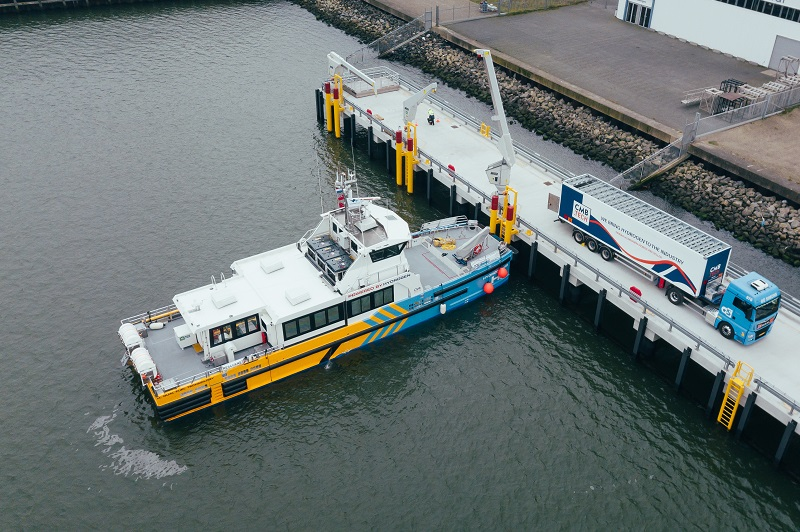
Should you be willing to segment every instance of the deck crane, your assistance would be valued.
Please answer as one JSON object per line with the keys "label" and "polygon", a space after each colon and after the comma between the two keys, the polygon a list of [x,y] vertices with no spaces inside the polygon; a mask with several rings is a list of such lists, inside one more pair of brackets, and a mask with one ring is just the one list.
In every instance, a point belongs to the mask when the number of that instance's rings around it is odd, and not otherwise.
{"label": "deck crane", "polygon": [[337,76],[341,77],[344,72],[348,71],[369,85],[372,89],[375,95],[378,93],[375,81],[357,68],[349,63],[339,55],[334,52],[330,52],[328,55],[329,71],[329,76],[332,80]]}
{"label": "deck crane", "polygon": [[340,119],[341,113],[344,109],[343,76],[346,72],[350,72],[371,87],[374,94],[377,95],[378,89],[374,80],[363,72],[356,68],[339,55],[331,51],[328,55],[328,61],[330,81],[325,81],[325,113],[328,132],[335,130],[335,137],[340,138]]}
{"label": "deck crane", "polygon": [[515,164],[515,155],[497,80],[495,73],[491,52],[487,49],[477,49],[473,51],[479,56],[483,58],[486,67],[495,114],[491,117],[493,121],[499,122],[502,134],[498,143],[498,148],[503,159],[489,165],[486,170],[489,181],[497,187],[499,193],[503,193],[510,180],[511,167]]}
{"label": "deck crane", "polygon": [[[495,113],[492,117],[493,121],[499,122],[501,133],[497,147],[503,159],[489,165],[486,170],[488,181],[496,186],[498,194],[492,196],[490,212],[490,231],[494,234],[499,224],[499,235],[506,244],[510,244],[512,236],[518,232],[516,226],[517,204],[517,192],[508,185],[510,181],[512,167],[515,163],[515,153],[504,110],[490,50],[486,49],[475,49],[475,53],[484,60],[487,72],[492,100]],[[500,195],[504,196],[502,212],[500,211],[499,200]],[[513,193],[513,203],[511,198]]]}
{"label": "deck crane", "polygon": [[403,117],[406,124],[415,120],[415,118],[418,106],[429,93],[435,93],[437,88],[437,83],[431,83],[404,101]]}
{"label": "deck crane", "polygon": [[[418,92],[412,95],[403,102],[403,117],[404,123],[403,130],[398,130],[395,134],[396,168],[396,181],[398,186],[402,186],[405,181],[408,193],[413,193],[414,178],[413,173],[414,166],[420,162],[418,158],[418,148],[415,119],[418,106],[428,94],[436,92],[437,83],[431,83]],[[402,137],[405,130],[406,138]],[[405,157],[405,165],[402,163]]]}

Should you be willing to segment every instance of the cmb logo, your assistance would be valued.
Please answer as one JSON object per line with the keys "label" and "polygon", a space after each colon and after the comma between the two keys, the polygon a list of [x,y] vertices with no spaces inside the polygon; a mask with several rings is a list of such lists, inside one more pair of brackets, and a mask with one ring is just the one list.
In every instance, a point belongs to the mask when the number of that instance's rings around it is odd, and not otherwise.
{"label": "cmb logo", "polygon": [[589,225],[591,216],[591,210],[584,205],[574,200],[573,206],[573,210],[572,215],[573,219],[581,222],[586,225]]}

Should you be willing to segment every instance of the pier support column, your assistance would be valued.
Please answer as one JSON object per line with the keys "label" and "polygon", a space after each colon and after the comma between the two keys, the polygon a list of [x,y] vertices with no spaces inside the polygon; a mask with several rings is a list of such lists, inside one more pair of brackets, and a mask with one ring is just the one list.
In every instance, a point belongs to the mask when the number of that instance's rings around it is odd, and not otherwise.
{"label": "pier support column", "polygon": [[706,410],[706,417],[710,419],[712,417],[717,397],[718,397],[720,388],[724,378],[725,374],[725,370],[721,370],[717,373],[714,384],[711,391]]}
{"label": "pier support column", "polygon": [[570,266],[569,264],[565,264],[562,269],[562,277],[559,296],[559,301],[563,305],[567,290],[568,283],[569,285]]}
{"label": "pier support column", "polygon": [[474,214],[474,220],[478,220],[479,215],[481,212],[481,202],[479,201],[475,202],[474,209],[475,207]]}
{"label": "pier support column", "polygon": [[390,145],[390,141],[386,140],[386,149],[385,153],[386,163],[386,167],[387,173],[391,174],[391,158],[390,151],[391,153]]}
{"label": "pier support column", "polygon": [[773,466],[777,469],[779,466],[789,442],[791,437],[795,430],[797,425],[797,421],[791,420],[787,425],[781,440],[773,462]]}
{"label": "pier support column", "polygon": [[454,183],[450,188],[449,216],[454,216],[456,203],[456,186]]}
{"label": "pier support column", "polygon": [[532,279],[536,268],[536,258],[538,251],[538,241],[534,241],[531,245],[529,260],[528,267],[528,277]]}
{"label": "pier support column", "polygon": [[356,128],[356,117],[354,113],[348,118],[349,125],[350,141],[351,147],[355,146]]}
{"label": "pier support column", "polygon": [[373,144],[373,127],[374,126],[370,125],[367,130],[367,135],[368,139],[367,146],[367,150],[368,160],[372,160]]}
{"label": "pier support column", "polygon": [[594,327],[596,332],[599,332],[600,326],[600,322],[602,315],[602,310],[606,299],[607,291],[606,289],[601,289],[597,295],[597,301],[595,314],[594,321]]}
{"label": "pier support column", "polygon": [[315,98],[317,119],[320,124],[324,121],[322,93],[320,89],[315,89]]}
{"label": "pier support column", "polygon": [[685,373],[687,363],[690,358],[692,350],[690,347],[686,347],[683,352],[679,366],[676,376],[675,385],[676,391],[680,390]]}
{"label": "pier support column", "polygon": [[636,337],[633,348],[631,356],[632,360],[638,360],[640,348],[642,343],[647,326],[648,321],[648,317],[642,317],[639,322]]}
{"label": "pier support column", "polygon": [[757,398],[757,393],[753,392],[749,394],[741,415],[735,431],[735,437],[737,440],[740,439],[742,433],[749,419],[749,417],[752,411],[752,408]]}
{"label": "pier support column", "polygon": [[433,177],[433,170],[434,169],[430,168],[427,171],[427,184],[426,195],[428,204],[430,207],[431,201],[431,189]]}

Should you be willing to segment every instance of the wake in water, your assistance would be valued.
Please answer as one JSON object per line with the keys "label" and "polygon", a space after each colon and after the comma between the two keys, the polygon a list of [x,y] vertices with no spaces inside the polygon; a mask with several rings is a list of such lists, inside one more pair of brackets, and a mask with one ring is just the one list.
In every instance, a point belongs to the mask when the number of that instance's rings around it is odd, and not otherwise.
{"label": "wake in water", "polygon": [[92,432],[96,439],[95,446],[103,446],[102,453],[107,454],[111,459],[111,465],[100,465],[101,470],[111,469],[116,475],[134,476],[137,480],[141,478],[148,479],[154,478],[159,479],[174,475],[178,475],[188,470],[187,466],[179,465],[173,460],[166,460],[155,453],[141,449],[128,449],[123,445],[124,441],[118,435],[110,433],[109,424],[116,418],[116,412],[109,416],[102,416],[97,418],[87,430],[87,434]]}

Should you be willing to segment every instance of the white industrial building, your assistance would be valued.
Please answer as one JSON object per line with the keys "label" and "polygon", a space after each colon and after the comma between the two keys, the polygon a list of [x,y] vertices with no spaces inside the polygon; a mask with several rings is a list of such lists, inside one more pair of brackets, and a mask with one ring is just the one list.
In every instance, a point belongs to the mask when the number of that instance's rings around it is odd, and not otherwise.
{"label": "white industrial building", "polygon": [[621,20],[646,27],[662,33],[777,70],[783,70],[787,67],[796,71],[797,61],[792,67],[792,58],[800,58],[800,0],[619,0],[616,15]]}

